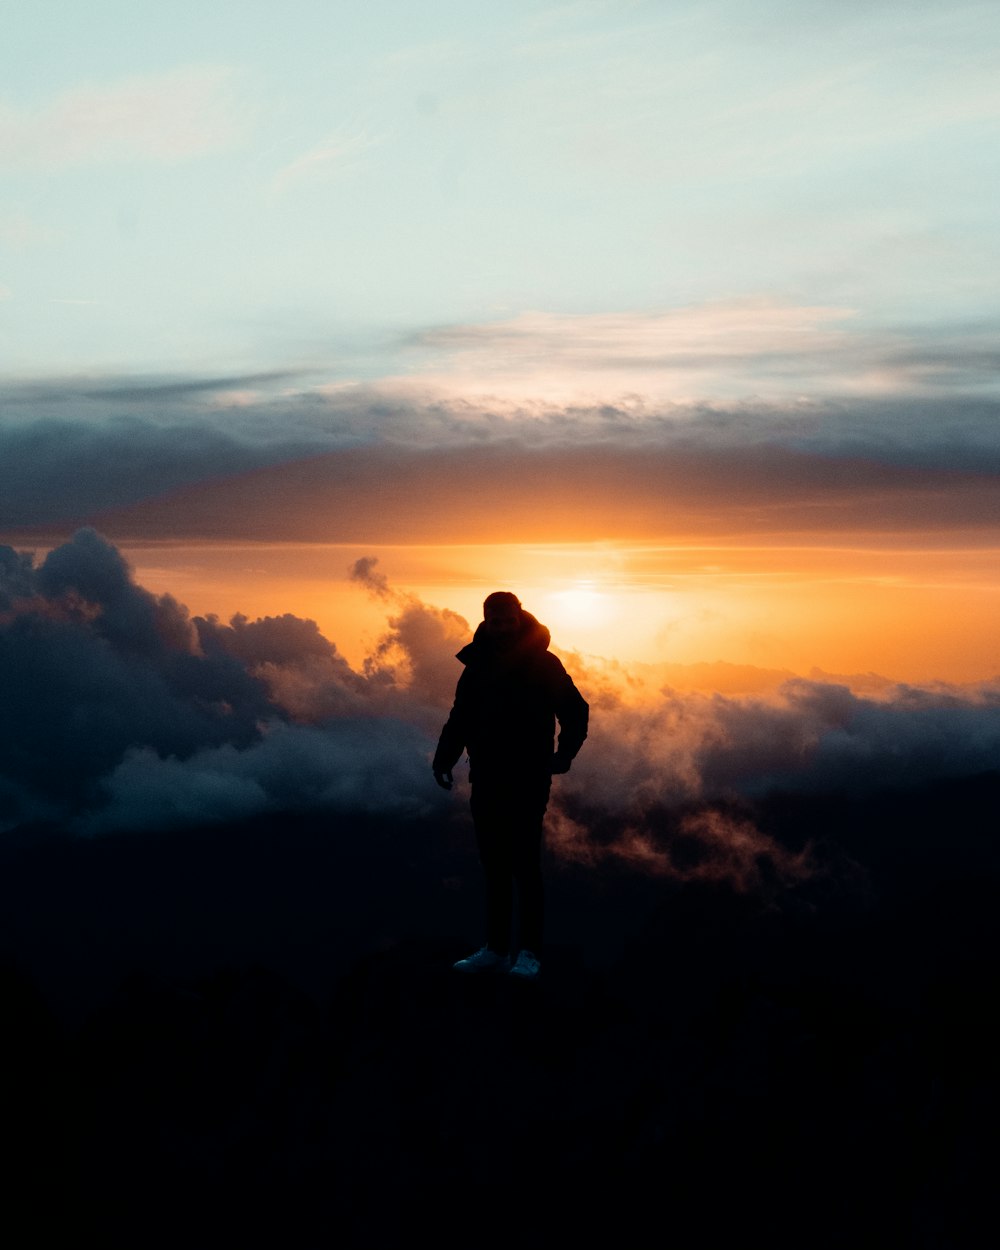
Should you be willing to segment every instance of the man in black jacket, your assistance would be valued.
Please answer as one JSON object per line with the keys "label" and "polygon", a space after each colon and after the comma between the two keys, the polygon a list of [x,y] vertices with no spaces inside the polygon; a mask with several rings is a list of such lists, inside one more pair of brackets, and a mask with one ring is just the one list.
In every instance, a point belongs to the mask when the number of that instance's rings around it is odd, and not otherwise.
{"label": "man in black jacket", "polygon": [[[566,773],[587,735],[589,709],[560,660],[548,650],[550,631],[522,608],[516,596],[509,592],[494,592],[484,602],[484,618],[473,638],[456,656],[466,667],[459,679],[453,708],[440,736],[432,767],[437,784],[451,790],[453,767],[466,750],[470,760],[471,807],[486,888],[486,946],[454,965],[460,971],[502,971],[530,979],[539,974],[544,901],[541,865],[542,824],[553,774]],[[519,908],[519,954],[511,967],[511,916],[515,883]],[[558,744],[553,754],[556,720],[559,727]]]}

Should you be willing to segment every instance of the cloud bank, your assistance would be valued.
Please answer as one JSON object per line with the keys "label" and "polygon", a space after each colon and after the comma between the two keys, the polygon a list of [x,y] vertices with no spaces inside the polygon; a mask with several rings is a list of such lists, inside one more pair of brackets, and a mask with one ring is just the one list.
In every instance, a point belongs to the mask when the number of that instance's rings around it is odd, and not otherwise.
{"label": "cloud bank", "polygon": [[[193,617],[169,595],[155,596],[138,586],[115,546],[91,530],[84,529],[41,561],[0,547],[0,678],[7,696],[0,734],[0,820],[6,829],[46,820],[82,832],[165,829],[289,811],[378,812],[400,819],[453,810],[430,778],[429,761],[459,673],[454,654],[469,637],[470,625],[459,616],[393,590],[370,559],[359,560],[352,571],[361,593],[371,593],[387,608],[386,632],[358,672],[312,622],[289,614],[261,619]],[[995,770],[1000,759],[1000,681],[973,688],[894,686],[869,696],[832,682],[791,680],[769,696],[727,697],[621,681],[621,673],[569,654],[566,658],[592,708],[592,733],[570,774],[556,785],[550,816],[552,848],[564,858],[594,864],[611,859],[674,878],[720,879],[743,891],[800,880],[813,870],[809,847],[784,848],[755,823],[755,805],[775,794],[862,794]]]}
{"label": "cloud bank", "polygon": [[545,541],[730,534],[974,531],[995,536],[1000,451],[997,400],[988,394],[956,393],[938,399],[922,393],[814,400],[653,403],[647,400],[581,405],[457,399],[388,389],[325,389],[299,374],[273,372],[205,379],[83,379],[6,385],[0,468],[0,533],[65,537],[83,524],[117,538],[194,538],[356,542],[496,540],[498,510],[516,511],[527,538]]}
{"label": "cloud bank", "polygon": [[[211,377],[78,377],[0,382],[0,533],[45,541],[88,524],[116,539],[192,538],[380,543],[493,540],[512,531],[503,511],[517,514],[526,541],[576,541],[728,535],[966,533],[976,545],[995,542],[1000,461],[995,325],[859,328],[845,309],[744,301],[664,311],[576,316],[530,313],[502,321],[427,329],[396,345],[409,356],[409,374],[370,385],[330,378],[330,369],[284,369]],[[585,383],[577,400],[544,382],[557,375]]]}

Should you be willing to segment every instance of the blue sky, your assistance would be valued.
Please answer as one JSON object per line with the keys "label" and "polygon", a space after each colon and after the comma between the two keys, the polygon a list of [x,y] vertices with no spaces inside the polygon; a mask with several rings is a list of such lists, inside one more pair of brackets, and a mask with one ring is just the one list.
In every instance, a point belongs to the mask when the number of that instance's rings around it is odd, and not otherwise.
{"label": "blue sky", "polygon": [[[995,77],[1000,11],[995,4],[767,2],[465,3],[328,0],[324,3],[39,3],[17,6],[0,50],[0,373],[18,379],[71,374],[213,374],[295,367],[328,384],[426,373],[436,382],[468,361],[469,333],[493,344],[492,325],[508,328],[491,361],[508,360],[510,335],[588,346],[655,356],[675,318],[716,310],[768,308],[810,335],[833,326],[862,342],[981,344],[997,321],[999,97]],[[699,376],[682,393],[756,391],[758,381]],[[491,371],[481,353],[470,364],[480,378]]]}

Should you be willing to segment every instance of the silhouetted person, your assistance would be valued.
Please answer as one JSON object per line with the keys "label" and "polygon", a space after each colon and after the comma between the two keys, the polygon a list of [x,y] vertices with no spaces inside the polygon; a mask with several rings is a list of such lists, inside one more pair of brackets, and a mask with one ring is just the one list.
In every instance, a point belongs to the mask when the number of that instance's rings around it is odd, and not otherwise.
{"label": "silhouetted person", "polygon": [[[589,708],[558,658],[549,651],[550,631],[522,608],[516,596],[509,592],[494,592],[484,602],[484,618],[471,641],[456,657],[466,666],[458,681],[453,708],[442,731],[432,766],[437,784],[451,790],[453,767],[466,750],[470,760],[471,808],[486,886],[486,945],[453,966],[460,971],[501,971],[528,978],[538,976],[543,926],[544,895],[541,868],[542,824],[553,774],[566,773],[587,735]],[[511,966],[513,888],[516,883],[519,914],[519,954]],[[554,751],[557,720],[559,728],[558,745]]]}

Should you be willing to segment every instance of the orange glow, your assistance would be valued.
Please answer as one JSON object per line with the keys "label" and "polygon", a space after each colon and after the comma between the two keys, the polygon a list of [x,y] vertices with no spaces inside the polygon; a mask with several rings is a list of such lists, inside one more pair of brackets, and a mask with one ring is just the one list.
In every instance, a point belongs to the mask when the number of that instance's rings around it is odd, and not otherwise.
{"label": "orange glow", "polygon": [[596,581],[582,578],[565,589],[552,591],[542,594],[536,607],[537,613],[558,635],[565,630],[578,636],[593,635],[596,641],[604,641],[605,648],[614,625],[620,625],[622,599]]}
{"label": "orange glow", "polygon": [[[362,663],[408,595],[463,615],[472,627],[481,619],[482,600],[494,589],[514,589],[526,607],[551,628],[555,648],[632,664],[703,666],[724,663],[808,675],[815,667],[829,674],[877,674],[903,681],[977,681],[1000,673],[996,626],[1000,604],[1000,562],[994,549],[901,550],[798,547],[623,546],[603,544],[370,547],[282,544],[248,546],[166,545],[123,548],[141,583],[157,593],[169,592],[197,613],[214,612],[225,620],[238,610],[251,617],[289,613],[313,618],[353,665]],[[395,597],[377,600],[349,581],[348,568],[361,555],[375,555]]]}

